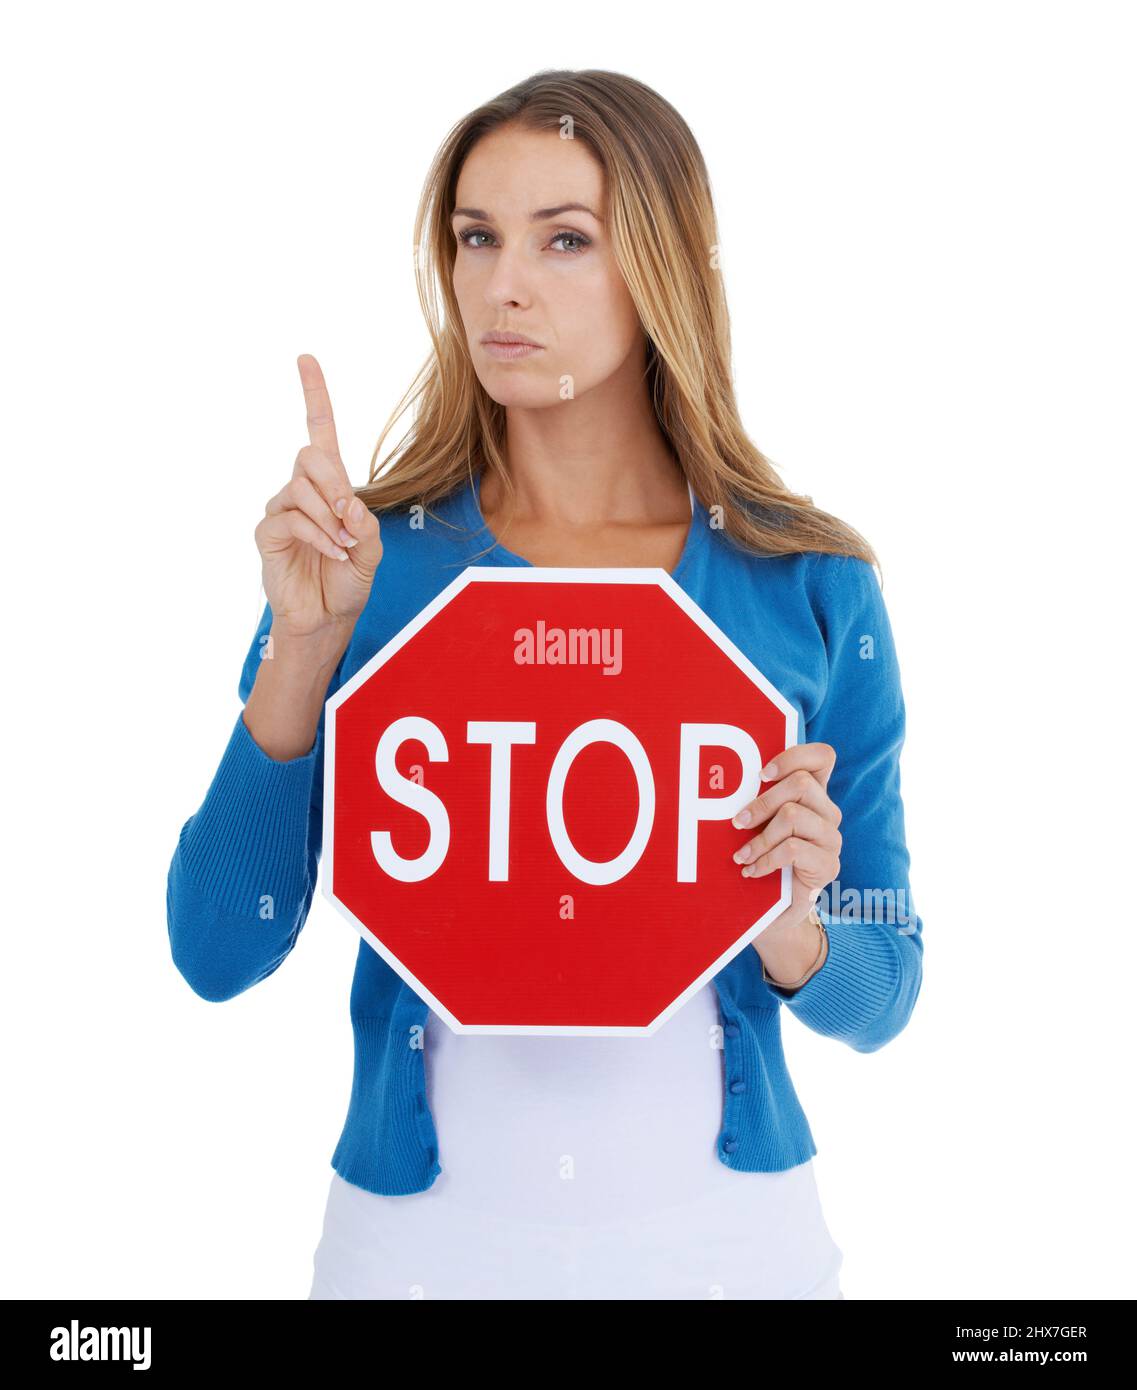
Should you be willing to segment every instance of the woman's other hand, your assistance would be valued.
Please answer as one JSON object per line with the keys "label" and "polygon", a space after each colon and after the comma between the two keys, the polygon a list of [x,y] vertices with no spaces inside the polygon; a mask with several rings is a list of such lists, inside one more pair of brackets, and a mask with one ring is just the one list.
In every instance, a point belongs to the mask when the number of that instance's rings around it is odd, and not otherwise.
{"label": "woman's other hand", "polygon": [[745,842],[732,856],[745,876],[758,877],[789,865],[793,869],[791,903],[754,941],[770,974],[777,980],[798,980],[809,968],[817,954],[817,930],[808,922],[809,912],[822,889],[838,877],[842,839],[839,828],[843,813],[825,791],[837,759],[834,747],[821,742],[799,744],[783,751],[762,772],[762,780],[774,783],[737,813],[731,823],[738,828],[765,827]]}

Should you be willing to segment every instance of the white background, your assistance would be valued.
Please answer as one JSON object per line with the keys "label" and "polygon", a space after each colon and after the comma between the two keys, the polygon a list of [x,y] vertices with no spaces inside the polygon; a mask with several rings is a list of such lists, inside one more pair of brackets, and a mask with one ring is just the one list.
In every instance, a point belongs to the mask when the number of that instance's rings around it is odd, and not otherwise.
{"label": "white background", "polygon": [[239,670],[264,603],[253,529],[306,439],[296,355],[313,351],[325,367],[352,481],[362,484],[379,430],[428,349],[411,275],[412,216],[430,157],[453,121],[539,67],[609,67],[644,79],[680,108],[704,149],[716,195],[743,421],[792,486],[856,525],[880,552],[909,713],[902,772],[915,903],[925,921],[925,984],[911,1024],[881,1052],[862,1056],[782,1015],[790,1067],[819,1145],[816,1170],[848,1298],[1133,1297],[1133,948],[1124,884],[1132,862],[1131,549],[1134,385],[1133,12],[1130,5],[967,3],[598,6],[229,4],[60,4],[6,12],[3,36],[5,635],[8,698],[3,965],[3,1296],[304,1298],[352,1075],[348,993],[359,939],[319,895],[292,959],[264,984],[220,1006],[196,998],[170,962],[165,878],[180,827],[201,802],[236,716]]}

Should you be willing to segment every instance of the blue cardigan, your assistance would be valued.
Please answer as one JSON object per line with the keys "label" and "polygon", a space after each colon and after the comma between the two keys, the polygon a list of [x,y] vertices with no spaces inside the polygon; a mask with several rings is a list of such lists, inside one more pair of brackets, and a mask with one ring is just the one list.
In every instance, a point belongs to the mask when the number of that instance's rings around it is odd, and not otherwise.
{"label": "blue cardigan", "polygon": [[[922,922],[911,904],[899,765],[906,715],[891,628],[876,573],[865,560],[813,552],[771,557],[751,555],[733,543],[699,501],[674,579],[799,711],[799,739],[830,743],[838,754],[827,792],[843,813],[840,875],[817,903],[829,933],[829,954],[821,970],[796,992],[766,984],[757,952],[749,944],[714,977],[723,1029],[723,1106],[715,1153],[725,1166],[745,1171],[779,1171],[803,1162],[818,1152],[783,1055],[780,1012],[783,1004],[807,1027],[865,1053],[880,1048],[905,1028],[922,981]],[[240,713],[200,809],[183,825],[168,873],[167,920],[173,962],[194,991],[209,1002],[229,1000],[273,973],[291,952],[305,923],[316,886],[323,822],[323,716],[311,751],[288,761],[273,760],[252,738]],[[423,1050],[408,1043],[426,1024],[428,1007],[361,936],[350,1000],[355,1049],[349,1113],[330,1163],[345,1180],[378,1194],[401,1195],[426,1190],[441,1170],[438,1136],[426,1096]],[[528,565],[494,542],[480,510],[478,478],[425,511],[419,508],[392,509],[381,516],[384,555],[367,605],[328,688],[330,696],[468,564]],[[267,604],[239,678],[242,706],[251,692],[272,614]],[[265,921],[259,911],[265,894],[273,898],[273,917]]]}

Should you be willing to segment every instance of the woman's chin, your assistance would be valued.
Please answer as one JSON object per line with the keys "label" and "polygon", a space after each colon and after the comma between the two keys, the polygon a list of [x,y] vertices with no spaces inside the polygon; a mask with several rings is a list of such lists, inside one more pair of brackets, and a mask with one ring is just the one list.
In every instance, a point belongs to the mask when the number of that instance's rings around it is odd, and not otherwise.
{"label": "woman's chin", "polygon": [[489,397],[504,408],[543,409],[563,402],[555,384],[546,381],[510,379],[507,373],[492,372],[479,379]]}

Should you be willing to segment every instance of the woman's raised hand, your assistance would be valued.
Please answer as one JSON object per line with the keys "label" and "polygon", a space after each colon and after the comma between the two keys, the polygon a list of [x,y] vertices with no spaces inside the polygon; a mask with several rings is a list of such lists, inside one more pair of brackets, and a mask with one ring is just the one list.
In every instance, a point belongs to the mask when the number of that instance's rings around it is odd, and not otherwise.
{"label": "woman's raised hand", "polygon": [[378,518],[356,497],[340,455],[332,409],[321,368],[315,358],[305,353],[297,359],[305,396],[309,443],[298,452],[291,480],[266,504],[265,515],[254,530],[262,560],[263,587],[273,615],[273,630],[278,636],[306,638],[345,628],[349,633],[367,601],[383,552]]}

